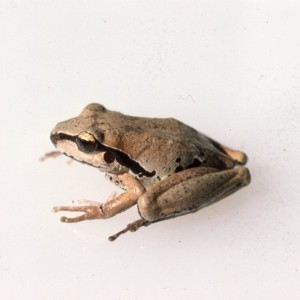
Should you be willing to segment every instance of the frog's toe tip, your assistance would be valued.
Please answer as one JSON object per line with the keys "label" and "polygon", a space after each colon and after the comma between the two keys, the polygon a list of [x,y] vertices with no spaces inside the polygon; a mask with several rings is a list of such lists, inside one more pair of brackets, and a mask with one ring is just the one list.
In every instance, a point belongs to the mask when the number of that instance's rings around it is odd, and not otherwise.
{"label": "frog's toe tip", "polygon": [[111,242],[115,241],[116,237],[115,236],[111,236],[107,238],[109,239],[108,240]]}
{"label": "frog's toe tip", "polygon": [[57,207],[53,207],[52,209],[52,213],[53,212],[55,213],[59,211],[59,208]]}
{"label": "frog's toe tip", "polygon": [[71,222],[68,220],[70,219],[64,216],[63,215],[60,219],[60,221],[66,223]]}

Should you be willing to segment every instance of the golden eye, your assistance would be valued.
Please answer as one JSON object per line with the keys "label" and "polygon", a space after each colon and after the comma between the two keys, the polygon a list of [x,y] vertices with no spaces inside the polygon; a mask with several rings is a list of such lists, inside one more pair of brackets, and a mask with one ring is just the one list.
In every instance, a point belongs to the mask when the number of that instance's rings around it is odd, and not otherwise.
{"label": "golden eye", "polygon": [[96,150],[98,143],[94,136],[91,134],[87,132],[82,132],[77,136],[76,141],[76,143],[79,150],[85,153],[90,153]]}

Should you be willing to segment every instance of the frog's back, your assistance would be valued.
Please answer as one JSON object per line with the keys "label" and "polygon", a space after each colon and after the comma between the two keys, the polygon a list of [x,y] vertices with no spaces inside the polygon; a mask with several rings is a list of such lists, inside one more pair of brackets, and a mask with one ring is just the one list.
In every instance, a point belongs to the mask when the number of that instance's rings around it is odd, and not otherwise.
{"label": "frog's back", "polygon": [[[156,180],[160,180],[174,173],[187,169],[201,166],[215,168],[218,170],[233,168],[237,162],[230,157],[213,141],[189,126],[173,118],[150,118],[129,116],[118,112],[108,110],[103,106],[99,104],[89,104],[82,112],[79,116],[57,124],[53,131],[53,136],[59,136],[61,132],[63,136],[69,136],[72,141],[81,134],[87,132],[87,136],[93,136],[101,146],[96,149],[104,149],[116,158],[121,168],[125,167],[130,169],[139,180],[150,185]],[[140,173],[136,173],[137,169],[143,171]],[[86,158],[79,161],[86,161]]]}
{"label": "frog's back", "polygon": [[[105,133],[103,143],[118,148],[122,143],[124,148],[132,147],[132,143],[143,143],[146,148],[148,144],[169,143],[173,143],[174,147],[185,148],[185,152],[190,148],[194,151],[195,146],[201,153],[201,148],[205,147],[215,150],[216,148],[210,139],[193,128],[174,118],[152,118],[131,116],[123,114],[119,112],[108,110],[101,104],[93,103],[86,106],[79,117],[81,117],[81,124],[82,122],[82,117],[86,119],[86,123],[97,127]],[[75,126],[73,123],[72,125],[73,129]],[[185,147],[182,146],[183,143]]]}

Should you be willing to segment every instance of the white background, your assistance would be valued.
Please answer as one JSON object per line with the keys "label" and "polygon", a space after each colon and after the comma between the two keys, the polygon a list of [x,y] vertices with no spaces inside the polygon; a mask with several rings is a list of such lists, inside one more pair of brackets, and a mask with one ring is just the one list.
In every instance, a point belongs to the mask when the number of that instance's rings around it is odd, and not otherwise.
{"label": "white background", "polygon": [[[0,235],[0,299],[299,299],[300,291],[300,120],[300,1],[66,1],[0,1],[0,134],[1,138]],[[227,145],[247,152],[252,179],[251,185],[222,201],[197,213],[159,223],[122,236],[112,244],[106,239],[139,217],[135,207],[109,220],[88,221],[76,224],[59,223],[60,214],[51,213],[51,208],[56,205],[71,205],[81,198],[104,202],[116,188],[95,169],[78,163],[68,165],[65,157],[39,162],[39,157],[54,148],[49,139],[49,133],[57,122],[76,116],[89,102],[100,102],[110,109],[133,115],[153,117],[175,117]]]}

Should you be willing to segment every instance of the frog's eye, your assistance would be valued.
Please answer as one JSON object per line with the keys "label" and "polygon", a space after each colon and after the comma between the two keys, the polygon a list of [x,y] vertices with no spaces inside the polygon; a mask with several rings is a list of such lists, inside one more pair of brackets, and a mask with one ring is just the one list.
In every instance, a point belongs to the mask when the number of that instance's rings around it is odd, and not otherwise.
{"label": "frog's eye", "polygon": [[109,164],[113,162],[114,162],[115,158],[115,155],[111,152],[108,151],[104,153],[103,158],[105,162]]}
{"label": "frog's eye", "polygon": [[87,132],[81,132],[77,137],[76,139],[76,143],[79,150],[85,153],[89,153],[95,151],[97,147],[98,143],[94,136],[91,134]]}

